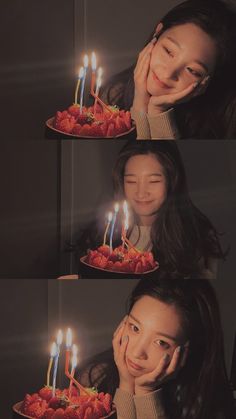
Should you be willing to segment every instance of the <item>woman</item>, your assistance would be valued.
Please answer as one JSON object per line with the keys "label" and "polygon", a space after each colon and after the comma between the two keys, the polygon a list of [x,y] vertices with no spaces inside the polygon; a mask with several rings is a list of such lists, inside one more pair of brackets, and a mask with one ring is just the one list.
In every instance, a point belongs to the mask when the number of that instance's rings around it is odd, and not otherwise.
{"label": "woman", "polygon": [[122,108],[131,110],[132,118],[136,121],[137,131],[137,139],[171,139],[180,138],[213,139],[236,138],[235,110],[236,94],[235,74],[236,70],[236,12],[222,0],[188,0],[176,6],[165,15],[152,33],[145,48],[139,55],[136,65],[113,77],[105,90],[104,95],[109,103],[116,104]]}
{"label": "woman", "polygon": [[[182,276],[187,277],[194,273],[200,273],[203,278],[216,278],[217,260],[224,259],[226,255],[222,250],[216,229],[208,219],[192,202],[189,196],[183,163],[176,143],[172,141],[160,141],[156,142],[148,141],[131,141],[122,148],[119,154],[113,170],[114,199],[119,202],[127,199],[130,216],[129,225],[127,236],[130,241],[139,251],[152,251],[160,266],[159,273],[167,272],[174,277]],[[94,249],[102,244],[104,231],[104,208],[101,217],[81,235],[78,241],[78,257],[86,253],[87,249]],[[117,218],[116,229],[114,235],[114,247],[120,246],[122,211],[120,211],[121,219]]]}
{"label": "woman", "polygon": [[114,334],[113,341],[113,353],[108,351],[93,359],[80,374],[80,380],[86,385],[93,385],[98,387],[99,391],[107,391],[114,395],[118,419],[176,419],[233,419],[235,415],[232,396],[227,379],[224,362],[223,341],[218,304],[213,289],[207,280],[195,279],[189,281],[184,279],[172,280],[165,278],[161,280],[147,279],[143,278],[133,290],[129,303],[127,316],[121,323]]}
{"label": "woman", "polygon": [[187,276],[194,272],[200,272],[205,277],[211,278],[216,276],[216,259],[223,259],[225,255],[221,248],[216,229],[204,214],[197,209],[191,201],[188,192],[185,172],[182,160],[176,144],[171,141],[143,142],[131,142],[122,149],[116,162],[113,173],[113,180],[115,195],[118,200],[126,198],[133,215],[133,223],[130,227],[128,234],[130,241],[141,250],[151,250],[160,264],[160,269],[170,273],[182,276]]}

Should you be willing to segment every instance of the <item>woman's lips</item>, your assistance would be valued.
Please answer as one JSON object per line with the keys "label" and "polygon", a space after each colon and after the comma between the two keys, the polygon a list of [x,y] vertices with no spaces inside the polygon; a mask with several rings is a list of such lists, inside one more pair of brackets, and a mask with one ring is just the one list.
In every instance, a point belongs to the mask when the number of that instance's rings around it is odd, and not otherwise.
{"label": "woman's lips", "polygon": [[162,88],[168,88],[168,89],[172,87],[168,85],[161,81],[158,77],[153,71],[152,73],[154,81],[158,83]]}
{"label": "woman's lips", "polygon": [[142,205],[140,206],[144,205],[144,206],[152,204],[153,201],[152,200],[148,201],[143,201],[135,200],[135,203],[138,205]]}
{"label": "woman's lips", "polygon": [[130,366],[131,367],[136,370],[138,371],[143,370],[143,368],[137,364],[133,363],[130,359],[127,359],[127,361]]}

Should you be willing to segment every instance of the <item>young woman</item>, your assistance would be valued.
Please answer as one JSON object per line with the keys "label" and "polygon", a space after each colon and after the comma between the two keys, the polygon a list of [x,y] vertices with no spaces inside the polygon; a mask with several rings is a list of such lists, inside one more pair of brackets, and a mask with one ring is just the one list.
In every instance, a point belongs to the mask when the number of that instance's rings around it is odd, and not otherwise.
{"label": "young woman", "polygon": [[163,17],[152,33],[146,46],[139,55],[136,65],[113,77],[104,91],[104,95],[109,103],[116,104],[122,108],[131,110],[132,118],[136,121],[137,131],[137,139],[171,139],[180,138],[213,139],[236,138],[236,120],[235,116],[236,94],[235,74],[236,70],[236,12],[222,0],[188,0],[176,6]]}
{"label": "young woman", "polygon": [[80,375],[80,380],[85,385],[94,385],[101,391],[110,392],[114,397],[118,419],[217,419],[231,419],[235,418],[233,399],[227,379],[224,362],[223,340],[218,305],[213,289],[207,280],[195,279],[190,280],[180,279],[176,280],[165,278],[161,280],[144,279],[138,283],[133,291],[129,302],[128,313],[115,332],[113,339],[113,351],[108,351],[92,359],[82,371]]}
{"label": "young woman", "polygon": [[[183,163],[176,143],[172,141],[131,141],[122,148],[119,154],[113,170],[114,200],[120,202],[127,200],[130,214],[129,227],[127,237],[138,250],[145,251],[152,251],[160,266],[159,273],[167,272],[174,277],[179,276],[187,277],[193,273],[199,273],[206,278],[215,278],[217,269],[217,259],[224,259],[225,255],[221,248],[217,231],[209,220],[192,202],[189,196]],[[78,240],[78,248],[79,256],[86,254],[87,249],[94,249],[102,244],[104,231],[104,208],[102,218],[98,216],[98,221],[91,226]],[[117,218],[114,247],[121,244],[120,240],[121,226]]]}

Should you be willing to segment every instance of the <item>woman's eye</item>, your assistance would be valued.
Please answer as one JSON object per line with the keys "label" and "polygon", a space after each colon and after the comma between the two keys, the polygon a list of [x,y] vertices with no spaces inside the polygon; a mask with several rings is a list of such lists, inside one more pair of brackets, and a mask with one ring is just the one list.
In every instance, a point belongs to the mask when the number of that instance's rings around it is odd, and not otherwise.
{"label": "woman's eye", "polygon": [[169,349],[170,347],[170,345],[166,342],[162,340],[158,339],[160,340],[155,341],[155,343],[159,346],[164,349]]}
{"label": "woman's eye", "polygon": [[136,333],[140,330],[139,329],[135,324],[129,323],[129,328],[132,332]]}
{"label": "woman's eye", "polygon": [[153,184],[160,183],[160,181],[158,180],[154,180],[149,182],[149,183]]}
{"label": "woman's eye", "polygon": [[163,47],[164,51],[170,56],[173,57],[174,55],[172,51],[168,48],[164,46]]}
{"label": "woman's eye", "polygon": [[127,181],[126,179],[125,183],[128,184],[135,184],[137,182],[135,181],[130,181],[132,180]]}
{"label": "woman's eye", "polygon": [[203,77],[203,74],[191,68],[192,67],[187,67],[187,71],[192,75],[195,77],[199,78]]}

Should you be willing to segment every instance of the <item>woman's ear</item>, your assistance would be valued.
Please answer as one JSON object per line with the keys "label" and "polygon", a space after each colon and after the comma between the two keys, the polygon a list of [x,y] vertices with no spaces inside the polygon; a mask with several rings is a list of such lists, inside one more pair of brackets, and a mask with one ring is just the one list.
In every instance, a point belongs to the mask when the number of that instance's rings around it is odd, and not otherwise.
{"label": "woman's ear", "polygon": [[159,35],[163,28],[163,23],[162,22],[158,23],[158,24],[156,28],[156,30],[154,36],[155,37],[157,37]]}

